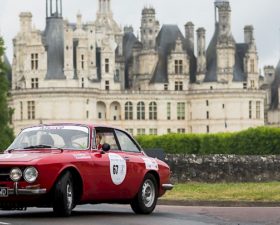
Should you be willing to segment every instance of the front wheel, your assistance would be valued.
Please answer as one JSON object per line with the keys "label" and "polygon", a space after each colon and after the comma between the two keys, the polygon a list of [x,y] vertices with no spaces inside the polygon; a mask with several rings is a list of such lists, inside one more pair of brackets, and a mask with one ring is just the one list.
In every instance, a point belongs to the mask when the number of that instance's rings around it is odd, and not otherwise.
{"label": "front wheel", "polygon": [[156,205],[158,196],[158,186],[156,180],[154,176],[150,174],[147,174],[144,178],[143,182],[136,196],[131,203],[131,207],[136,214],[148,214],[152,213]]}
{"label": "front wheel", "polygon": [[53,209],[54,213],[58,216],[70,216],[73,208],[74,208],[74,192],[72,175],[70,172],[66,172],[59,180],[56,184],[55,186],[54,195]]}

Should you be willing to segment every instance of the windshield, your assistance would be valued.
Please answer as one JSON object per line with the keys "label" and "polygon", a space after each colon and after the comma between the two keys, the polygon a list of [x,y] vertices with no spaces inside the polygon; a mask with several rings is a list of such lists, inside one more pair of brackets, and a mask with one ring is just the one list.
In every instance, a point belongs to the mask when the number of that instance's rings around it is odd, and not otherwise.
{"label": "windshield", "polygon": [[88,127],[70,125],[52,126],[47,126],[43,126],[33,127],[24,129],[16,138],[9,148],[6,150],[19,149],[23,149],[44,148],[57,148],[79,150],[85,150],[89,148],[89,131]]}

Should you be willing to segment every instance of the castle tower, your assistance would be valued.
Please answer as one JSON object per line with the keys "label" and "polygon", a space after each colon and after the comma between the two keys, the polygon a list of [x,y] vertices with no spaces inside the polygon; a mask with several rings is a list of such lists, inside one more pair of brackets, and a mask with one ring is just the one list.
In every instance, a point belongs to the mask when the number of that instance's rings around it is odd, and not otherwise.
{"label": "castle tower", "polygon": [[154,49],[156,44],[156,38],[158,34],[160,25],[159,26],[159,21],[156,20],[155,13],[155,9],[153,8],[144,8],[142,11],[141,30],[141,41],[143,45],[144,49]]}
{"label": "castle tower", "polygon": [[206,33],[204,28],[199,28],[197,31],[197,80],[198,82],[202,82],[204,79],[206,71],[206,54],[205,47],[206,49],[205,33]]}
{"label": "castle tower", "polygon": [[111,0],[99,0],[99,6],[98,13],[103,14],[112,14],[111,7]]}
{"label": "castle tower", "polygon": [[46,0],[46,26],[44,35],[45,37],[45,42],[47,53],[47,72],[46,79],[65,79],[64,72],[64,24],[62,16],[62,0]]}
{"label": "castle tower", "polygon": [[25,33],[27,33],[31,31],[32,27],[32,14],[29,12],[24,12],[20,14],[20,32]]}
{"label": "castle tower", "polygon": [[[231,82],[233,79],[233,75],[235,63],[235,42],[231,32],[231,8],[229,2],[226,0],[216,0],[215,5],[215,13],[216,23],[218,28],[217,47],[217,78],[218,82]],[[217,12],[218,9],[218,14]]]}
{"label": "castle tower", "polygon": [[193,53],[194,51],[194,24],[192,22],[188,22],[185,26],[185,36],[187,40],[188,44],[188,46],[192,51]]}
{"label": "castle tower", "polygon": [[250,26],[245,26],[244,29],[244,39],[245,43],[249,44],[252,43],[253,39],[254,39],[253,34],[253,26],[249,25]]}

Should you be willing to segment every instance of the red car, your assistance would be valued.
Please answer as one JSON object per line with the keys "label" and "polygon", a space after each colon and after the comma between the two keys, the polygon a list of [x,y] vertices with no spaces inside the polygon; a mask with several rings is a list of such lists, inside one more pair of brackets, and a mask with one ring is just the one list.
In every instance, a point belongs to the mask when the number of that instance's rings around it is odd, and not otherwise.
{"label": "red car", "polygon": [[49,125],[40,125],[23,129],[8,149],[0,157],[0,210],[23,210],[29,207],[52,207],[55,214],[62,216],[69,216],[75,206],[80,204],[113,203],[119,203],[130,204],[135,213],[148,214],[154,210],[158,197],[162,196],[167,190],[171,190],[173,186],[170,182],[170,170],[167,164],[157,159],[147,156],[136,141],[126,132],[120,129],[110,127],[78,124],[53,124]]}

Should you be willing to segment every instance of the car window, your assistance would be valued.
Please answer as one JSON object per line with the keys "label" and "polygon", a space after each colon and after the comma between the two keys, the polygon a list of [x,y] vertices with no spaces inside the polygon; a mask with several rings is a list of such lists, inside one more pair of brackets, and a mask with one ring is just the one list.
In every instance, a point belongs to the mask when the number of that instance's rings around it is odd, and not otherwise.
{"label": "car window", "polygon": [[89,143],[89,130],[87,127],[70,125],[44,125],[25,129],[21,132],[8,149],[23,149],[32,146],[45,145],[56,148],[84,150],[88,149]]}
{"label": "car window", "polygon": [[[97,129],[96,127],[96,132],[95,136],[99,135],[100,137],[100,144],[103,145],[105,143],[110,145],[110,150],[119,150],[119,148],[115,137],[114,130],[111,128],[98,127]],[[95,140],[95,137],[93,143],[93,148],[97,148]]]}
{"label": "car window", "polygon": [[115,131],[122,151],[131,152],[140,152],[140,149],[138,147],[127,134],[121,131],[117,130]]}

